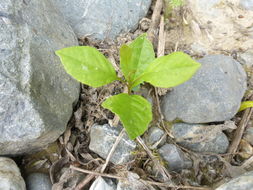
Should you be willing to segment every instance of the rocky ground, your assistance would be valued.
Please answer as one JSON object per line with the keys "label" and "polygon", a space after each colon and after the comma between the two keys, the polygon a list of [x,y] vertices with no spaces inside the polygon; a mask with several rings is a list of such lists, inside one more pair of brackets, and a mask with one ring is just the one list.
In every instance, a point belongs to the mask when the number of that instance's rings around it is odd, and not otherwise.
{"label": "rocky ground", "polygon": [[[0,119],[0,190],[12,189],[17,190],[73,190],[85,189],[94,190],[146,190],[185,189],[248,190],[253,189],[253,108],[238,113],[241,101],[253,99],[253,0],[215,0],[177,1],[167,0],[109,1],[47,0],[41,1],[31,0],[15,1],[0,3]],[[183,51],[201,63],[201,68],[192,79],[183,84],[172,89],[155,88],[147,84],[142,85],[139,91],[133,92],[147,98],[153,106],[154,118],[147,132],[136,140],[130,140],[126,134],[122,133],[122,125],[111,112],[102,108],[101,103],[109,96],[123,92],[124,86],[119,82],[95,89],[78,83],[66,74],[54,51],[68,46],[81,45],[96,47],[110,60],[119,74],[119,49],[122,44],[129,43],[139,35],[146,32],[153,43],[157,56],[177,51]]]}

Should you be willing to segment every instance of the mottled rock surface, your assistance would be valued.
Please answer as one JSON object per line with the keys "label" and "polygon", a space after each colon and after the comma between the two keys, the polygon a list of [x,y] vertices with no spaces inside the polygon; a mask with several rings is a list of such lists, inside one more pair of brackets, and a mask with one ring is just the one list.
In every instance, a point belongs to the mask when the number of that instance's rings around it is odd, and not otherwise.
{"label": "mottled rock surface", "polygon": [[20,171],[15,162],[11,159],[3,157],[0,157],[0,190],[26,190],[26,186],[24,180],[21,175]]}
{"label": "mottled rock surface", "polygon": [[162,138],[165,133],[163,130],[157,127],[151,127],[148,131],[147,137],[146,138],[147,144],[152,146],[153,145],[160,141],[161,140],[161,141],[162,142],[158,145],[161,145],[165,143],[166,139],[167,138],[162,139],[162,141],[161,138]]}
{"label": "mottled rock surface", "polygon": [[29,175],[26,180],[27,190],[51,190],[52,188],[52,184],[48,175],[41,173],[33,173]]}
{"label": "mottled rock surface", "polygon": [[245,9],[248,10],[249,10],[253,11],[253,0],[240,0],[240,6]]}
{"label": "mottled rock surface", "polygon": [[167,166],[170,171],[179,171],[183,169],[189,168],[193,165],[192,164],[191,160],[187,159],[183,152],[174,145],[172,144],[166,144],[157,150],[163,159],[167,162]]}
{"label": "mottled rock surface", "polygon": [[53,0],[55,6],[59,8],[63,15],[69,22],[69,23],[73,28],[78,37],[84,37],[86,36],[102,40],[106,38],[114,38],[120,34],[137,28],[139,20],[145,16],[148,10],[152,0],[129,0],[125,1],[113,0],[82,0],[84,1],[76,0]]}
{"label": "mottled rock surface", "polygon": [[[91,129],[90,136],[90,140],[89,149],[101,156],[102,158],[106,159],[114,143],[120,132],[120,129],[115,127],[111,127],[108,125],[93,125]],[[132,152],[136,147],[136,143],[128,138],[127,134],[124,134],[123,138],[122,138],[110,160],[112,163],[117,164],[123,164],[128,162],[132,160],[133,158]]]}
{"label": "mottled rock surface", "polygon": [[141,178],[138,175],[138,174],[132,172],[128,172],[127,175],[128,181],[122,181],[120,180],[117,185],[117,190],[155,190],[152,186],[148,184],[143,181],[138,180]]}
{"label": "mottled rock surface", "polygon": [[166,120],[171,121],[177,119],[179,119],[187,123],[203,123],[223,121],[231,119],[237,112],[240,106],[242,98],[246,89],[246,73],[240,64],[229,56],[221,55],[209,55],[197,61],[203,65],[190,80],[174,88],[172,92],[167,93],[162,100],[161,107]]}
{"label": "mottled rock surface", "polygon": [[64,131],[67,123],[72,113],[72,104],[78,98],[79,90],[79,84],[68,76],[60,62],[53,51],[69,46],[78,44],[71,27],[67,25],[49,0],[40,1],[34,0],[25,1],[9,0],[6,1],[1,1],[0,12],[0,106],[0,155],[9,154],[19,154],[37,149],[43,147],[49,143],[55,141]]}
{"label": "mottled rock surface", "polygon": [[253,50],[251,51],[247,51],[243,53],[238,54],[238,58],[237,58],[239,62],[245,65],[247,66],[245,67],[252,67],[253,65]]}
{"label": "mottled rock surface", "polygon": [[224,184],[217,188],[215,189],[218,190],[252,190],[253,188],[253,171],[249,172],[248,172],[240,176],[233,179],[227,183]]}
{"label": "mottled rock surface", "polygon": [[212,126],[197,124],[177,123],[172,126],[171,131],[172,134],[175,138],[176,142],[185,147],[197,152],[204,152],[221,153],[225,153],[229,145],[229,142],[227,136],[221,131]]}
{"label": "mottled rock surface", "polygon": [[243,138],[247,141],[253,146],[253,127],[248,127],[245,131],[245,133]]}
{"label": "mottled rock surface", "polygon": [[113,186],[111,181],[111,184],[106,181],[106,180],[101,177],[98,177],[92,184],[90,188],[88,189],[91,190],[116,190],[116,186],[114,184]]}

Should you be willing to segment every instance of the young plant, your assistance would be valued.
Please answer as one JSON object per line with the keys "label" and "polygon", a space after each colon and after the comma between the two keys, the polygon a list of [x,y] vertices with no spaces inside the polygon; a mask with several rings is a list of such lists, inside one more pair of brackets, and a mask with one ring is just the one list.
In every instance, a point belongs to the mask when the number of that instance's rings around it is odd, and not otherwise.
{"label": "young plant", "polygon": [[147,38],[146,34],[141,35],[128,45],[123,45],[120,49],[120,68],[125,78],[119,78],[109,60],[95,48],[87,46],[79,46],[66,48],[56,51],[56,53],[60,58],[67,73],[82,83],[96,88],[110,83],[116,80],[124,82],[128,89],[128,93],[123,93],[109,97],[102,104],[103,107],[108,109],[117,115],[118,115],[130,139],[134,139],[144,133],[147,129],[149,124],[152,119],[152,109],[150,103],[141,96],[131,94],[133,88],[145,82],[147,82],[157,87],[167,88],[176,86],[190,79],[200,66],[200,64],[191,59],[188,55],[181,52],[175,52],[165,56],[157,58],[155,58],[155,54],[151,43]]}

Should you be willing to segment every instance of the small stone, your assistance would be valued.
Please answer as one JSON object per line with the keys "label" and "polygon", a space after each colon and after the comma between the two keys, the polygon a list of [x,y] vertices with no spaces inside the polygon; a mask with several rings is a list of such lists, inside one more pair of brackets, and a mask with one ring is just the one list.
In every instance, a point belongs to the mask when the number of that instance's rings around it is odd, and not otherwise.
{"label": "small stone", "polygon": [[27,188],[27,190],[51,190],[52,188],[52,184],[48,175],[41,173],[33,173],[29,175],[26,180]]}
{"label": "small stone", "polygon": [[222,185],[215,189],[218,190],[252,190],[253,188],[253,171],[249,172],[248,172],[238,177],[237,177]]}
{"label": "small stone", "polygon": [[199,55],[203,55],[202,56],[207,54],[208,51],[207,50],[204,46],[198,43],[194,42],[194,43],[190,45],[192,46],[190,46],[192,51],[197,54]]}
{"label": "small stone", "polygon": [[11,159],[3,157],[0,157],[0,190],[26,190],[26,186],[24,181],[21,175],[20,171],[15,162]]}
{"label": "small stone", "polygon": [[186,158],[186,157],[183,152],[174,145],[172,144],[165,144],[159,149],[158,150],[158,151],[162,158],[166,161],[168,165],[168,169],[171,171],[179,171],[183,169],[190,168],[192,165],[192,161]]}
{"label": "small stone", "polygon": [[117,185],[117,190],[156,190],[150,185],[145,183],[145,182],[138,180],[141,178],[138,175],[138,174],[132,172],[128,172],[127,175],[128,180],[126,181],[124,181],[120,180]]}
{"label": "small stone", "polygon": [[238,55],[238,61],[244,65],[246,65],[248,68],[253,66],[253,52],[248,51],[243,53],[242,53]]}
{"label": "small stone", "polygon": [[246,73],[240,64],[231,57],[223,55],[209,55],[197,61],[201,63],[201,67],[193,77],[188,81],[176,87],[170,92],[165,95],[162,100],[161,107],[166,120],[171,121],[178,119],[188,123],[204,123],[224,121],[231,119],[237,112],[240,106],[242,98],[245,92],[247,86]]}
{"label": "small stone", "polygon": [[171,131],[172,134],[175,138],[176,142],[183,146],[184,147],[189,149],[193,151],[200,152],[221,153],[225,153],[229,145],[229,142],[227,137],[223,132],[219,131],[218,131],[211,126],[199,124],[198,124],[177,123],[172,126]]}
{"label": "small stone", "polygon": [[88,37],[97,39],[102,40],[108,38],[112,39],[121,34],[137,28],[139,20],[143,18],[147,13],[151,3],[151,0],[113,0],[107,1],[109,0],[81,0],[54,0],[52,1],[73,28],[76,34],[79,38]]}
{"label": "small stone", "polygon": [[165,143],[166,139],[165,137],[162,141],[161,139],[162,137],[165,133],[163,130],[157,127],[152,127],[148,130],[147,139],[146,137],[147,144],[152,146],[153,145],[156,143],[160,140],[161,140],[161,142],[159,145],[161,145]]}
{"label": "small stone", "polygon": [[116,190],[116,186],[112,185],[111,185],[101,177],[99,177],[94,181],[89,189],[90,190]]}
{"label": "small stone", "polygon": [[240,6],[245,9],[248,10],[252,10],[253,12],[253,0],[240,0]]}
{"label": "small stone", "polygon": [[[89,149],[96,153],[103,158],[106,159],[110,151],[120,132],[119,128],[114,127],[110,127],[110,126],[106,124],[107,125],[96,125],[92,126],[90,134],[90,140]],[[132,160],[133,158],[132,152],[136,147],[136,143],[128,138],[127,134],[124,134],[124,135],[117,147],[115,151],[110,160],[113,164],[123,164],[128,162]]]}
{"label": "small stone", "polygon": [[246,130],[243,138],[247,141],[253,146],[253,127],[248,127]]}

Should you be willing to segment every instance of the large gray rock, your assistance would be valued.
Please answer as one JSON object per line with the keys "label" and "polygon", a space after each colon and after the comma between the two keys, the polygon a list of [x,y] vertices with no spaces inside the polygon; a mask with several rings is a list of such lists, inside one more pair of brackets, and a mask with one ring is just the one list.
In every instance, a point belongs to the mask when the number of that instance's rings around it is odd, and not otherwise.
{"label": "large gray rock", "polygon": [[114,38],[121,33],[136,29],[138,25],[138,21],[145,16],[148,10],[151,3],[151,0],[92,0],[53,0],[55,6],[59,8],[63,15],[69,22],[73,28],[78,37],[82,37],[87,36],[101,40],[107,38]]}
{"label": "large gray rock", "polygon": [[229,142],[227,136],[219,129],[215,128],[215,126],[212,126],[197,124],[177,123],[172,126],[171,131],[172,134],[175,138],[176,142],[183,146],[184,147],[197,152],[204,152],[221,153],[225,153],[229,145]]}
{"label": "large gray rock", "polygon": [[52,188],[52,184],[48,175],[41,173],[33,173],[31,174],[30,174],[26,180],[27,190],[51,190]]}
{"label": "large gray rock", "polygon": [[[102,158],[106,159],[110,151],[120,132],[119,128],[113,127],[108,126],[110,125],[93,125],[91,129],[90,136],[90,140],[89,149],[101,156]],[[136,143],[128,138],[127,134],[124,134],[123,137],[115,150],[115,151],[110,160],[112,163],[117,164],[123,164],[128,162],[132,160],[133,156],[132,152],[136,147]]]}
{"label": "large gray rock", "polygon": [[246,89],[246,74],[241,65],[236,61],[230,57],[223,55],[209,55],[199,60],[202,66],[190,80],[174,88],[173,91],[166,94],[163,98],[161,107],[166,120],[170,121],[178,119],[188,123],[203,123],[223,121],[231,119],[237,112],[240,106],[242,98]]}
{"label": "large gray rock", "polygon": [[159,153],[163,159],[167,162],[167,166],[170,171],[179,171],[183,169],[190,168],[192,165],[192,161],[188,159],[187,158],[182,151],[175,146],[176,145],[170,144],[165,144],[159,149],[158,150]]}
{"label": "large gray rock", "polygon": [[19,169],[14,161],[11,159],[3,157],[0,157],[0,190],[26,190],[25,182],[24,181],[19,170]]}
{"label": "large gray rock", "polygon": [[249,172],[248,172],[240,176],[233,179],[227,183],[224,184],[217,188],[215,189],[218,190],[252,190],[253,188],[253,171]]}
{"label": "large gray rock", "polygon": [[67,25],[54,7],[48,0],[39,1],[35,0],[24,1],[14,0],[1,1],[0,10],[0,94],[0,155],[7,154],[18,154],[31,151],[44,146],[51,142],[55,141],[64,131],[72,112],[72,103],[78,98],[79,90],[79,84],[67,75],[62,66],[54,51],[72,45],[77,45],[77,41],[71,27]]}

